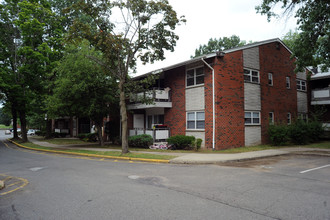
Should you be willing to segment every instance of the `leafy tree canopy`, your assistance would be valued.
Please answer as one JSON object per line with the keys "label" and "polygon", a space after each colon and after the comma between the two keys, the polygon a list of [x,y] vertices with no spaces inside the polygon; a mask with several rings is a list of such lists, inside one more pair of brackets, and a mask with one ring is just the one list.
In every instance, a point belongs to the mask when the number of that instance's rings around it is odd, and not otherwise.
{"label": "leafy tree canopy", "polygon": [[200,45],[195,51],[195,55],[190,57],[192,58],[200,56],[214,52],[234,48],[240,46],[242,46],[246,44],[246,41],[241,41],[239,36],[233,35],[230,37],[225,37],[217,39],[215,37],[214,39],[212,38],[209,39],[208,44]]}
{"label": "leafy tree canopy", "polygon": [[114,1],[104,0],[102,1],[94,0],[82,1],[65,10],[70,15],[79,11],[85,14],[90,18],[92,22],[87,23],[77,19],[73,23],[69,32],[68,39],[76,42],[85,39],[89,40],[96,49],[102,52],[102,60],[94,58],[95,61],[106,68],[109,76],[117,77],[120,100],[120,109],[122,129],[122,153],[128,153],[127,120],[127,113],[126,102],[127,92],[126,87],[129,77],[129,72],[135,69],[137,58],[143,62],[147,63],[165,59],[164,52],[166,50],[173,51],[179,37],[174,32],[175,27],[186,20],[182,17],[178,18],[177,14],[167,0],[157,0],[153,1],[145,0],[120,0]]}
{"label": "leafy tree canopy", "polygon": [[55,70],[57,77],[55,84],[54,94],[48,98],[48,111],[51,117],[58,116],[70,116],[87,117],[95,122],[100,133],[103,119],[110,112],[110,108],[115,108],[118,104],[117,86],[114,78],[108,76],[102,67],[93,61],[90,57],[96,58],[102,60],[101,54],[92,47],[90,45],[88,41],[82,41],[82,43],[76,46],[74,45],[69,45],[63,58]]}
{"label": "leafy tree canopy", "polygon": [[298,70],[306,66],[317,66],[318,64],[322,64],[324,69],[330,67],[330,41],[329,37],[330,33],[330,4],[329,0],[263,0],[262,4],[256,7],[257,12],[266,15],[269,22],[272,17],[279,17],[274,11],[274,6],[280,3],[283,10],[284,8],[284,14],[294,14],[297,19],[299,34],[298,38],[295,42],[292,47],[294,55],[298,58],[296,62]]}

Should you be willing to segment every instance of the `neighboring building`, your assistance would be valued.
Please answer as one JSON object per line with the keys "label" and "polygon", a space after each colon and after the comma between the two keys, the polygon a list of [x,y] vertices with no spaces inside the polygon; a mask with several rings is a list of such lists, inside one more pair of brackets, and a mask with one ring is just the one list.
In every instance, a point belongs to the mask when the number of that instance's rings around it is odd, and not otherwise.
{"label": "neighboring building", "polygon": [[52,131],[58,133],[62,134],[63,136],[76,137],[79,135],[77,134],[86,133],[91,133],[92,123],[88,118],[67,117],[61,117],[63,118],[53,119],[52,122]]}
{"label": "neighboring building", "polygon": [[318,69],[313,70],[314,74],[311,77],[310,81],[311,99],[311,108],[312,112],[316,113],[319,112],[323,113],[321,116],[321,121],[322,121],[326,131],[327,137],[330,137],[330,71],[322,72],[319,67]]}
{"label": "neighboring building", "polygon": [[267,130],[270,123],[278,122],[289,123],[299,115],[307,118],[308,108],[306,78],[306,74],[300,73],[296,75],[294,62],[291,58],[291,51],[278,39],[272,39],[199,57],[158,70],[154,72],[136,77],[137,81],[149,74],[159,73],[160,77],[151,94],[136,94],[138,95],[152,95],[155,99],[154,104],[150,105],[129,102],[128,108],[131,112],[129,116],[129,135],[145,133],[153,135],[155,141],[162,141],[173,135],[192,135],[203,140],[203,147],[208,148],[221,149],[255,145],[268,142]]}

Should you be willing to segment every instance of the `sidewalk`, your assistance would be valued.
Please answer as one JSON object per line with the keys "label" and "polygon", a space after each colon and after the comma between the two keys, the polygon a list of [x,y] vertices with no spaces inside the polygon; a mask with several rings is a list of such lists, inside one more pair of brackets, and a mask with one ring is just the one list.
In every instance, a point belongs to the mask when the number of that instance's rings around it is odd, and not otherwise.
{"label": "sidewalk", "polygon": [[[330,156],[330,149],[305,148],[301,148],[285,148],[268,150],[254,151],[241,153],[225,154],[218,153],[214,154],[210,153],[185,153],[159,152],[137,151],[130,151],[136,153],[143,153],[165,155],[169,155],[178,156],[175,158],[170,160],[169,163],[182,164],[210,164],[227,162],[254,159],[260,158],[277,156],[295,153],[304,154],[309,154],[326,156]],[[91,145],[90,143],[86,144],[72,145],[59,145],[53,144],[46,142],[42,142],[33,138],[29,138],[30,141],[41,146],[58,148],[69,149],[81,149],[95,151],[121,151],[120,149],[116,149],[92,148],[86,148],[82,146],[86,145]]]}

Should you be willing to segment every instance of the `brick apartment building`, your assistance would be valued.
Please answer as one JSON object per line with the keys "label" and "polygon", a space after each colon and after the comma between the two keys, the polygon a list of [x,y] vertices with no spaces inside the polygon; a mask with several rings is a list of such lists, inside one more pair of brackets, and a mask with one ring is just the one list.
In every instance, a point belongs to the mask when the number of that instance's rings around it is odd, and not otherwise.
{"label": "brick apartment building", "polygon": [[[130,111],[129,118],[129,135],[133,135],[145,133],[152,135],[156,141],[165,141],[169,136],[178,135],[192,135],[203,140],[202,147],[217,149],[223,149],[254,145],[268,142],[267,130],[270,123],[291,123],[297,116],[307,117],[308,109],[306,73],[295,73],[294,60],[291,59],[291,52],[280,39],[271,39],[191,59],[162,69],[136,77],[137,80],[156,72],[160,74],[157,84],[151,94],[155,98],[155,102],[150,105],[132,102],[127,106]],[[147,94],[136,94],[138,95],[151,95]]]}

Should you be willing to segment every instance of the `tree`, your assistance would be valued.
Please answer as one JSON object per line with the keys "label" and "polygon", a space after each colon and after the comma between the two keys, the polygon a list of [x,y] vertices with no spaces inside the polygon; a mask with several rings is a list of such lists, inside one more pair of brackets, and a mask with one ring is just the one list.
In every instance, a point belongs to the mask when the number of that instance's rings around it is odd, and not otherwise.
{"label": "tree", "polygon": [[298,40],[294,42],[293,55],[299,58],[296,60],[297,70],[299,70],[306,66],[316,66],[321,63],[324,69],[330,67],[330,37],[329,39],[330,31],[330,4],[328,0],[289,0],[291,1],[283,0],[263,0],[262,4],[256,7],[257,13],[266,14],[269,22],[272,17],[279,16],[273,12],[274,6],[278,4],[282,4],[281,6],[284,10],[284,14],[294,14],[297,19],[298,29],[300,31]]}
{"label": "tree", "polygon": [[98,27],[95,29],[88,24],[77,21],[72,25],[69,35],[69,39],[74,40],[84,38],[88,39],[98,50],[102,51],[103,58],[103,62],[98,61],[99,64],[106,67],[109,74],[117,79],[120,99],[120,110],[122,130],[122,153],[129,153],[128,144],[127,111],[126,104],[127,92],[126,85],[129,79],[129,72],[135,69],[136,63],[136,59],[140,59],[144,63],[152,62],[165,59],[164,50],[168,50],[173,51],[179,37],[174,32],[175,27],[186,20],[182,17],[178,19],[177,14],[169,4],[167,0],[150,1],[146,0],[123,0],[113,1],[105,0],[103,1],[93,0],[77,3],[67,11],[70,13],[80,11],[91,17],[94,24]]}
{"label": "tree", "polygon": [[1,2],[0,9],[1,18],[0,23],[1,31],[0,35],[1,63],[0,89],[6,96],[6,102],[11,103],[11,107],[15,131],[15,122],[17,112],[20,118],[22,130],[22,137],[23,141],[27,141],[26,128],[26,116],[30,109],[30,102],[38,95],[44,93],[45,85],[45,81],[47,75],[54,66],[55,62],[60,57],[59,48],[61,48],[62,30],[60,23],[60,19],[51,11],[51,7],[48,1],[44,0],[6,0]]}
{"label": "tree", "polygon": [[69,45],[63,58],[59,63],[57,68],[55,70],[57,77],[55,84],[54,94],[48,98],[48,111],[50,116],[69,116],[88,117],[94,121],[98,132],[99,142],[102,147],[103,145],[102,130],[103,118],[109,114],[111,108],[115,108],[118,104],[118,97],[114,79],[106,75],[102,67],[89,58],[90,57],[97,58],[98,60],[102,60],[101,54],[91,47],[88,41],[84,40],[80,45]]}
{"label": "tree", "polygon": [[195,55],[190,57],[192,58],[200,56],[214,52],[234,48],[240,46],[242,46],[246,44],[246,41],[241,41],[239,37],[235,35],[230,36],[232,37],[225,37],[217,39],[215,38],[210,38],[207,45],[206,44],[202,45],[200,45],[198,49],[195,50]]}
{"label": "tree", "polygon": [[11,118],[10,116],[4,108],[1,108],[0,111],[0,124],[5,124],[3,125],[9,126],[11,123]]}
{"label": "tree", "polygon": [[283,36],[282,41],[289,47],[292,52],[295,47],[296,42],[299,40],[299,36],[300,37],[298,32],[296,31],[294,31],[290,30],[287,34]]}

